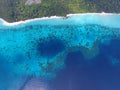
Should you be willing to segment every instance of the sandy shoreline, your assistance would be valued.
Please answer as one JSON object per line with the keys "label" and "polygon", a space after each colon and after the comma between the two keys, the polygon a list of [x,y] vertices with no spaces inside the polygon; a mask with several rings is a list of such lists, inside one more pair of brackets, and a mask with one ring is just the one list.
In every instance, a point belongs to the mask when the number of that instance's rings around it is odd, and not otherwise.
{"label": "sandy shoreline", "polygon": [[[100,13],[89,13],[75,14],[67,14],[65,17],[61,16],[56,16],[46,17],[38,18],[30,19],[22,21],[14,22],[10,23],[1,18],[0,19],[0,25],[5,26],[12,26],[21,25],[22,23],[22,25],[27,23],[30,22],[37,21],[48,20],[55,19],[59,19],[63,20],[68,19],[68,18],[74,16],[72,17],[77,16],[84,16],[88,15],[92,17],[94,17],[94,15],[99,16],[101,17],[106,16],[116,15],[120,17],[119,14],[120,16],[120,14],[109,13],[105,13],[104,12]],[[120,22],[120,21],[119,20],[119,22]]]}

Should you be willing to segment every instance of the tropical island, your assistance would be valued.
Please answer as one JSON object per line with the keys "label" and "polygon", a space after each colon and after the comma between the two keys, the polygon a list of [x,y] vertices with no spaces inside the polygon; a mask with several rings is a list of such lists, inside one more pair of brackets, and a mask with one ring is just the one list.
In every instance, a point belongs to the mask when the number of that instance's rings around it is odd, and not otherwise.
{"label": "tropical island", "polygon": [[120,0],[0,0],[0,90],[120,90],[120,28]]}
{"label": "tropical island", "polygon": [[103,12],[110,13],[119,13],[120,11],[120,0],[0,0],[0,18],[2,18],[9,22],[13,22],[23,20],[34,18],[38,18],[42,17],[58,15],[56,16],[66,16],[66,14],[83,13],[91,13],[95,12],[99,13]]}

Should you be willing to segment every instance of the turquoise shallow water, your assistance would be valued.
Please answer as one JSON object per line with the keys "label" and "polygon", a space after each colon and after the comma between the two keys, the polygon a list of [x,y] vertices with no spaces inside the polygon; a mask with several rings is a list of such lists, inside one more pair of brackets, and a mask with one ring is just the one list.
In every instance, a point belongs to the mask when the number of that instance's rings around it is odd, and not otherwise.
{"label": "turquoise shallow water", "polygon": [[120,14],[104,14],[83,14],[69,15],[66,17],[57,17],[37,19],[13,23],[8,23],[1,19],[0,22],[0,64],[1,62],[0,69],[0,90],[42,90],[100,90],[119,90],[120,88],[119,84],[120,82],[120,41]]}

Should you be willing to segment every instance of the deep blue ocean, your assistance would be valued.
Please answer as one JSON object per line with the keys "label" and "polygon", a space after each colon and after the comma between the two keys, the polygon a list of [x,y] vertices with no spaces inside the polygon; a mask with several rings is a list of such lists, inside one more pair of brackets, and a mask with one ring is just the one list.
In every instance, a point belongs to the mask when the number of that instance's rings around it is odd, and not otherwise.
{"label": "deep blue ocean", "polygon": [[0,22],[0,90],[120,90],[120,14],[77,14],[75,15],[71,15],[66,18],[60,17],[55,17],[44,19],[45,18],[39,19],[26,21],[13,23],[8,23],[1,19]]}
{"label": "deep blue ocean", "polygon": [[65,60],[66,68],[64,70],[60,71],[56,79],[52,81],[52,83],[51,85],[53,88],[49,90],[119,90],[120,88],[120,62],[116,63],[114,64],[116,65],[112,65],[111,61],[109,59],[108,55],[109,55],[116,58],[118,60],[120,60],[120,40],[116,39],[114,41],[113,39],[109,45],[99,45],[100,50],[98,55],[97,55],[92,59],[89,60],[91,61],[88,61],[85,59],[80,51],[70,52]]}

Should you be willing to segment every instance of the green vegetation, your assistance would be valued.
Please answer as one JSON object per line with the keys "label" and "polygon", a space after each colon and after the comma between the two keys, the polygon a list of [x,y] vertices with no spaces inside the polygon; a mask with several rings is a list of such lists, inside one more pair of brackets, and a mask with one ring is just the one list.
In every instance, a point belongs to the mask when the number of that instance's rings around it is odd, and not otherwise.
{"label": "green vegetation", "polygon": [[35,18],[47,16],[51,16],[55,15],[60,16],[65,16],[66,14],[73,13],[80,13],[95,12],[99,12],[97,13],[102,12],[115,13],[119,13],[120,11],[120,0],[42,0],[42,3],[38,4],[34,4],[29,6],[30,5],[25,5],[26,0],[0,0],[0,17],[5,19],[6,20],[10,22],[15,21],[24,20],[32,18]]}

